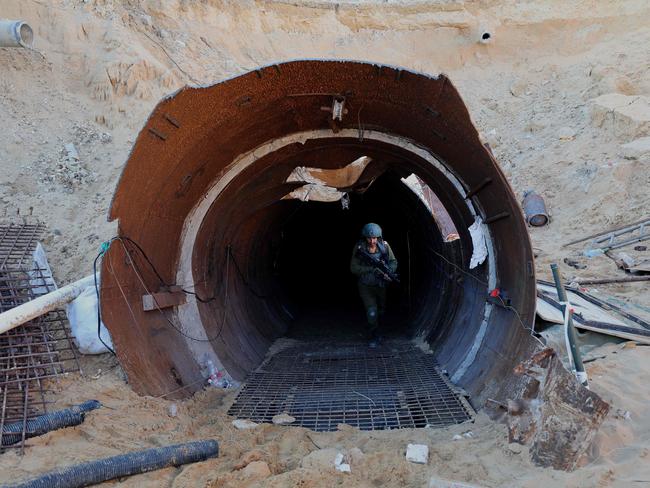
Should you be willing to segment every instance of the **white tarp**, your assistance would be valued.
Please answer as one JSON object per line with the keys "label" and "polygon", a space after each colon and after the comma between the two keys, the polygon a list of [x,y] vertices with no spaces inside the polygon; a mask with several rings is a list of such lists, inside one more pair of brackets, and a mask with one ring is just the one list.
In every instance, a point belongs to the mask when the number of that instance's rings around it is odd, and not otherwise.
{"label": "white tarp", "polygon": [[415,193],[426,207],[432,215],[434,213],[431,207],[429,202],[426,198],[424,194],[424,190],[421,183],[419,179],[415,174],[411,174],[406,178],[402,178],[401,181]]}
{"label": "white tarp", "polygon": [[[109,351],[98,338],[97,321],[97,312],[98,302],[94,286],[86,288],[80,295],[67,306],[67,313],[74,341],[79,350],[83,354],[101,354]],[[101,322],[101,337],[108,346],[113,348],[112,341],[109,332]]]}
{"label": "white tarp", "polygon": [[301,166],[295,168],[288,177],[286,183],[296,182],[309,183],[337,188],[346,188],[354,186],[367,166],[371,161],[371,157],[363,156],[347,165],[338,169],[327,169]]}
{"label": "white tarp", "polygon": [[481,218],[477,216],[475,221],[468,229],[472,238],[473,251],[469,266],[471,270],[484,262],[488,254],[485,238],[485,232],[484,225]]}
{"label": "white tarp", "polygon": [[341,200],[341,199],[345,193],[331,187],[314,184],[307,184],[309,185],[304,185],[294,190],[282,198],[283,200],[290,199],[296,199],[304,201],[335,202]]}

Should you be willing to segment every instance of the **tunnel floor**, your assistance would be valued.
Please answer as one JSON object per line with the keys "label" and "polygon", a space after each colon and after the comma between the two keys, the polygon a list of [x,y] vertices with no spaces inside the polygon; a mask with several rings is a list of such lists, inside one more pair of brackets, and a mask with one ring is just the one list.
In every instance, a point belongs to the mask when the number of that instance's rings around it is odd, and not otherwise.
{"label": "tunnel floor", "polygon": [[275,347],[277,352],[271,355],[249,376],[227,414],[261,423],[270,423],[275,415],[286,413],[297,419],[291,425],[305,427],[315,431],[335,431],[338,424],[348,424],[363,430],[377,430],[407,428],[444,427],[473,419],[474,412],[465,398],[457,392],[439,370],[434,355],[424,352],[408,339],[389,339],[376,348],[370,348],[367,341],[317,340],[285,340]]}

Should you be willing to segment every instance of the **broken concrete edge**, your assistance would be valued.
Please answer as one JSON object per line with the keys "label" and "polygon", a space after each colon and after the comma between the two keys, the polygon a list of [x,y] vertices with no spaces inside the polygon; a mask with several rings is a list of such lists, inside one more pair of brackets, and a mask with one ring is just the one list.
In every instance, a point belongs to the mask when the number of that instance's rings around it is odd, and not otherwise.
{"label": "broken concrete edge", "polygon": [[509,400],[507,408],[507,419],[509,434],[509,441],[529,446],[532,462],[539,466],[568,471],[575,469],[580,459],[586,452],[609,410],[611,406],[596,394],[578,383],[574,376],[564,368],[555,351],[546,347],[515,368],[514,372],[528,380],[520,398]]}

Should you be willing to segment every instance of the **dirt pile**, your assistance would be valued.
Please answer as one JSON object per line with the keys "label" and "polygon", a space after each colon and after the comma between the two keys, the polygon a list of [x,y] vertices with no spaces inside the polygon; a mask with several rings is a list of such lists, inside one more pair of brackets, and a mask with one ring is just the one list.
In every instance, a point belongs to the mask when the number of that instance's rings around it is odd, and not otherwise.
{"label": "dirt pile", "polygon": [[[645,415],[645,407],[650,401],[650,394],[645,386],[650,380],[650,360],[645,349],[625,343],[620,345],[604,345],[590,354],[601,359],[587,363],[592,389],[612,404],[612,412],[599,433],[591,453],[582,462],[582,468],[570,473],[538,468],[530,463],[527,448],[517,444],[507,444],[507,427],[480,414],[475,423],[441,429],[408,429],[396,431],[361,431],[342,424],[336,432],[319,433],[296,427],[263,424],[251,429],[237,430],[226,412],[235,395],[235,391],[210,388],[183,402],[138,396],[132,392],[110,358],[88,358],[84,365],[88,375],[84,379],[72,374],[55,385],[54,408],[63,408],[90,398],[99,399],[105,406],[88,414],[82,425],[31,439],[25,457],[12,450],[0,456],[3,481],[25,479],[54,468],[141,449],[200,439],[217,439],[220,444],[220,458],[179,468],[170,468],[121,480],[120,486],[157,487],[210,487],[297,486],[324,487],[336,485],[365,487],[384,486],[426,486],[431,476],[482,486],[578,486],[582,487],[627,486],[631,483],[650,480],[650,465],[647,461],[650,424]],[[423,465],[408,462],[405,457],[407,444],[424,444],[429,446],[429,462]],[[337,470],[334,462],[339,452],[350,466],[350,474]]]}

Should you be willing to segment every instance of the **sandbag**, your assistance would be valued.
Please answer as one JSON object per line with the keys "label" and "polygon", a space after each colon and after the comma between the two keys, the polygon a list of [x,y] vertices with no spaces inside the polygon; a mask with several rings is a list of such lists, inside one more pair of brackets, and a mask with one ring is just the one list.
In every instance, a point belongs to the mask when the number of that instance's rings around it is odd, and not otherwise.
{"label": "sandbag", "polygon": [[[100,354],[110,352],[98,338],[97,321],[97,312],[98,302],[96,292],[94,287],[90,286],[83,291],[80,295],[67,306],[67,313],[71,328],[73,338],[77,347],[82,354]],[[112,341],[109,332],[101,322],[100,330],[102,340],[110,347],[113,347]]]}

